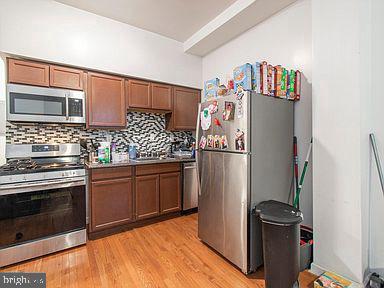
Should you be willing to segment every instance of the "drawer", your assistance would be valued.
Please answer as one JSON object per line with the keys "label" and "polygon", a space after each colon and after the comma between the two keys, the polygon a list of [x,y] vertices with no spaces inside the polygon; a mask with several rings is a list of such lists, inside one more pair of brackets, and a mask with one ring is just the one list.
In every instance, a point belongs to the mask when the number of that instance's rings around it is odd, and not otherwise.
{"label": "drawer", "polygon": [[128,166],[124,167],[114,167],[98,168],[92,169],[91,176],[92,181],[104,180],[107,179],[122,178],[131,177],[132,175],[132,167]]}
{"label": "drawer", "polygon": [[136,168],[136,175],[138,176],[142,175],[157,174],[172,172],[179,172],[180,170],[180,163],[164,163],[160,164],[151,164],[137,165]]}

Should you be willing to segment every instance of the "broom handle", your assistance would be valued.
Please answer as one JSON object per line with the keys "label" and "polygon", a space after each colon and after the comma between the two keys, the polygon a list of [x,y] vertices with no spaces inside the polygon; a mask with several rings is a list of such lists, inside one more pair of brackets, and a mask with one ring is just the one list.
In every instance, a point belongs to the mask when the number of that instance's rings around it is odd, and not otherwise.
{"label": "broom handle", "polygon": [[382,191],[384,194],[384,179],[382,170],[380,157],[378,153],[378,151],[374,134],[373,133],[369,135],[375,158],[375,160],[379,176],[380,183],[381,185]]}
{"label": "broom handle", "polygon": [[309,161],[310,154],[312,149],[312,139],[311,141],[308,150],[307,155],[305,160],[303,170],[300,179],[299,185],[297,191],[296,196],[294,200],[294,207],[297,207],[298,209],[300,195],[304,181],[305,176],[307,169]]}

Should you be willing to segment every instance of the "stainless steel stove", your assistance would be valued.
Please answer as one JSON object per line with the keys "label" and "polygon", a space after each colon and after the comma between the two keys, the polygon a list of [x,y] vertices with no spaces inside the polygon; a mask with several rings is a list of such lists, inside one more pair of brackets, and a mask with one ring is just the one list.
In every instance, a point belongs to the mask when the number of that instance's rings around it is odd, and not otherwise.
{"label": "stainless steel stove", "polygon": [[80,161],[80,144],[22,144],[20,145],[6,145],[6,152],[7,163],[0,168],[0,267],[86,243],[86,171],[84,165]]}

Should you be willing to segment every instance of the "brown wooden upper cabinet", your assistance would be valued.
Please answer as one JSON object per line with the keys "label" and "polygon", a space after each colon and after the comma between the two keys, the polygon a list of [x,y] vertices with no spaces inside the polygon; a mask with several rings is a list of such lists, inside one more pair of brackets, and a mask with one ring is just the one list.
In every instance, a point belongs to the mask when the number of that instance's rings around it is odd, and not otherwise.
{"label": "brown wooden upper cabinet", "polygon": [[129,80],[127,81],[128,93],[127,97],[128,99],[128,108],[133,108],[150,109],[152,105],[152,98],[151,83],[146,81],[136,80]]}
{"label": "brown wooden upper cabinet", "polygon": [[128,108],[133,110],[138,109],[153,110],[172,111],[173,103],[172,90],[172,86],[164,84],[148,82],[149,81],[133,80],[128,80],[126,85],[127,89],[127,98]]}
{"label": "brown wooden upper cabinet", "polygon": [[152,92],[152,109],[157,109],[162,110],[171,111],[173,107],[172,86],[163,84],[153,83],[151,84]]}
{"label": "brown wooden upper cabinet", "polygon": [[167,130],[195,130],[196,128],[198,108],[198,104],[200,101],[200,90],[181,87],[173,87],[173,113],[168,115],[167,116]]}
{"label": "brown wooden upper cabinet", "polygon": [[14,59],[8,59],[8,82],[13,83],[32,85],[37,86],[54,87],[78,90],[83,90],[84,77],[84,73],[82,70],[71,68],[24,60]]}
{"label": "brown wooden upper cabinet", "polygon": [[90,127],[110,127],[115,128],[122,127],[120,128],[126,127],[126,114],[124,80],[123,78],[97,73],[88,73],[87,96],[88,117],[87,126]]}
{"label": "brown wooden upper cabinet", "polygon": [[70,68],[59,66],[54,65],[50,65],[50,86],[55,87],[71,89],[78,90],[83,90],[84,73],[82,70]]}
{"label": "brown wooden upper cabinet", "polygon": [[25,60],[13,59],[8,58],[8,82],[11,83],[25,84],[30,85],[42,86],[49,87],[49,65]]}

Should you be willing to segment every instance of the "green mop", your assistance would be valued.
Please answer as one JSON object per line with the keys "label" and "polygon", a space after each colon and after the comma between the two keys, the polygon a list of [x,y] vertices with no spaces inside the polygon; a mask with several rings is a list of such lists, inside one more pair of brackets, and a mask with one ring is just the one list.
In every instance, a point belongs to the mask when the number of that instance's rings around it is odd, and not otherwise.
{"label": "green mop", "polygon": [[296,193],[293,206],[297,208],[299,207],[300,197],[300,193],[302,189],[304,181],[304,179],[307,169],[309,161],[310,154],[312,149],[312,138],[308,149],[308,150],[304,165],[303,170],[301,174],[300,181],[298,186],[296,190]]}

